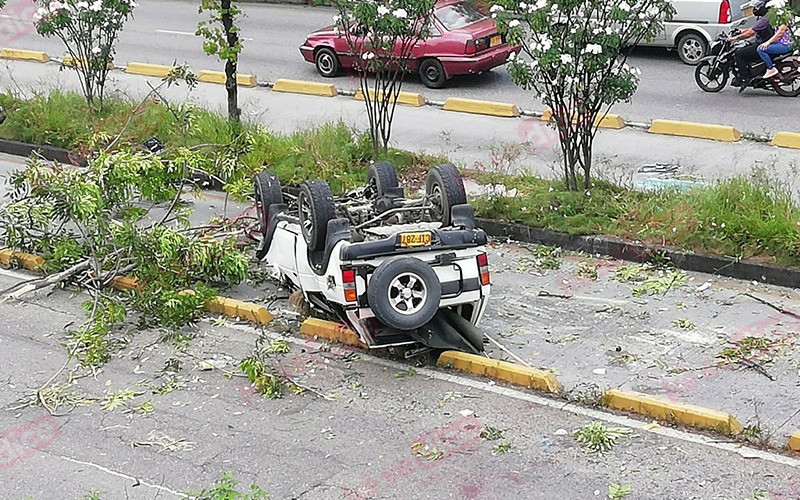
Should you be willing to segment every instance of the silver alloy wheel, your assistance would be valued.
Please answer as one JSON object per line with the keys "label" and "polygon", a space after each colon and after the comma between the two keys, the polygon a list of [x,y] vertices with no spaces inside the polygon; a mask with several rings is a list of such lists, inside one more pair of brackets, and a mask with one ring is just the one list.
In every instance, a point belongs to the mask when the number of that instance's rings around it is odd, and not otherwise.
{"label": "silver alloy wheel", "polygon": [[314,228],[311,207],[308,198],[301,193],[299,198],[299,202],[301,219],[301,225],[303,234],[310,239],[311,235],[313,234]]}
{"label": "silver alloy wheel", "polygon": [[411,315],[417,313],[424,305],[427,299],[428,292],[424,281],[414,273],[408,272],[400,274],[393,279],[390,284],[387,291],[390,305],[397,312],[404,315]]}
{"label": "silver alloy wheel", "polygon": [[333,70],[335,66],[335,63],[332,56],[328,52],[324,52],[318,55],[317,60],[318,66],[322,73],[326,74],[330,74]]}
{"label": "silver alloy wheel", "polygon": [[440,220],[443,216],[444,212],[441,188],[439,184],[434,184],[432,192],[429,196],[432,206],[432,211],[435,219]]}
{"label": "silver alloy wheel", "polygon": [[693,62],[695,62],[702,58],[704,51],[701,42],[693,38],[686,41],[682,46],[682,50],[686,60]]}

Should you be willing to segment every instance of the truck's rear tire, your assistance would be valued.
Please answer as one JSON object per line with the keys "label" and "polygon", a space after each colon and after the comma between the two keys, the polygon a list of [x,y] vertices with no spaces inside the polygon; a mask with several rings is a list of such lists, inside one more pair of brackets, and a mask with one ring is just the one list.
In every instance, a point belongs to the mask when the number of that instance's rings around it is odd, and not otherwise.
{"label": "truck's rear tire", "polygon": [[429,265],[411,256],[387,261],[378,266],[369,281],[367,294],[370,307],[378,320],[388,326],[402,330],[413,330],[421,327],[430,321],[437,312],[441,297],[441,285],[436,274]]}
{"label": "truck's rear tire", "polygon": [[448,164],[433,167],[428,173],[426,184],[426,194],[431,200],[433,207],[431,211],[432,218],[441,222],[443,227],[451,224],[451,209],[453,206],[467,203],[467,199],[465,189],[461,175],[457,168],[454,165]]}
{"label": "truck's rear tire", "polygon": [[396,169],[392,163],[383,161],[374,163],[368,168],[367,179],[368,194],[373,198],[377,198],[398,187],[399,186]]}
{"label": "truck's rear tire", "polygon": [[298,205],[298,214],[300,221],[302,235],[310,251],[319,251],[324,249],[325,245],[328,221],[335,217],[335,209],[332,192],[327,182],[322,180],[310,180],[303,183],[300,188],[297,199]]}
{"label": "truck's rear tire", "polygon": [[270,235],[269,226],[271,205],[283,204],[282,190],[280,182],[276,174],[267,170],[257,173],[254,179],[254,190],[257,214],[259,221],[259,231],[262,235],[262,239],[256,251],[256,257],[259,261],[266,256],[271,242],[266,240]]}

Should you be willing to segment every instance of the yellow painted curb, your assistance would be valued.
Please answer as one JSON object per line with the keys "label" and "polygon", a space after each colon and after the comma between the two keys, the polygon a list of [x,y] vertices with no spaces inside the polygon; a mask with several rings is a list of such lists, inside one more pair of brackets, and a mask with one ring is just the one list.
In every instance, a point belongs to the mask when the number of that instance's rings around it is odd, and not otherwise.
{"label": "yellow painted curb", "polygon": [[333,97],[338,95],[336,87],[331,84],[283,79],[278,79],[273,85],[272,90],[278,92],[284,92],[295,93],[328,97]]}
{"label": "yellow painted curb", "polygon": [[174,67],[161,65],[133,62],[129,62],[126,67],[125,72],[129,74],[134,74],[146,76],[158,77],[165,78],[173,71]]}
{"label": "yellow painted curb", "polygon": [[221,297],[216,297],[205,302],[205,310],[211,313],[222,314],[228,317],[245,319],[256,323],[263,324],[269,323],[274,318],[265,307],[255,304],[233,299]]}
{"label": "yellow painted curb", "polygon": [[558,393],[561,389],[561,385],[552,373],[498,360],[491,359],[481,356],[455,351],[446,351],[440,355],[437,365],[445,367],[449,367],[476,375],[502,380],[517,385],[551,393]]}
{"label": "yellow painted curb", "polygon": [[[602,117],[597,117],[594,124],[599,128],[612,129],[617,130],[625,128],[626,124],[621,116],[614,114],[608,114]],[[552,110],[548,109],[540,116],[540,120],[548,122],[552,121]],[[574,117],[573,122],[577,122],[577,117]]]}
{"label": "yellow painted curb", "polygon": [[4,250],[0,250],[0,265],[9,266],[16,262],[22,267],[28,270],[33,271],[41,270],[41,268],[44,264],[45,260],[40,256],[26,253],[18,252],[8,249]]}
{"label": "yellow painted curb", "polygon": [[796,431],[789,439],[787,445],[787,449],[794,451],[800,451],[800,431]]}
{"label": "yellow painted curb", "polygon": [[[75,67],[76,63],[82,65],[84,60],[77,59],[79,60],[74,59],[71,55],[65,55],[62,59],[62,65],[70,67]],[[108,69],[113,69],[114,67],[113,62],[109,61],[108,65]]]}
{"label": "yellow painted curb", "polygon": [[[404,92],[399,92],[397,99],[397,103],[415,107],[420,107],[425,105],[426,101],[423,95],[418,93]],[[363,101],[365,96],[361,90],[357,90],[353,99]],[[370,96],[372,96],[374,92],[373,91],[369,91]],[[382,97],[382,92],[378,94]]]}
{"label": "yellow painted curb", "polygon": [[300,333],[304,335],[318,337],[356,347],[368,349],[368,346],[360,341],[356,333],[348,329],[344,324],[327,321],[314,318],[309,318],[303,322],[300,329]]}
{"label": "yellow painted curb", "polygon": [[770,143],[770,145],[774,146],[797,149],[800,149],[800,133],[778,132],[773,138]]}
{"label": "yellow painted curb", "polygon": [[3,48],[5,49],[0,49],[0,58],[15,60],[25,60],[45,63],[51,61],[47,53],[38,51],[23,50],[17,49]]}
{"label": "yellow painted curb", "polygon": [[135,277],[127,276],[117,277],[113,278],[111,282],[111,286],[115,289],[119,291],[123,291],[140,290],[141,286],[139,285],[138,281]]}
{"label": "yellow painted curb", "polygon": [[520,112],[515,104],[475,100],[459,98],[448,98],[443,105],[443,110],[504,117],[516,117],[520,116]]}
{"label": "yellow painted curb", "polygon": [[717,140],[725,142],[738,142],[741,138],[741,133],[733,127],[720,125],[664,120],[654,120],[648,130],[649,133]]}
{"label": "yellow painted curb", "polygon": [[702,407],[673,401],[659,397],[630,391],[614,390],[606,390],[601,399],[603,405],[617,410],[628,411],[644,415],[660,420],[697,428],[709,429],[729,435],[739,434],[744,428],[732,414],[709,409]]}
{"label": "yellow painted curb", "polygon": [[[201,70],[198,75],[197,79],[201,82],[220,84],[224,85],[226,82],[226,76],[224,72],[217,71]],[[237,73],[237,83],[239,86],[250,87],[256,87],[258,83],[254,75],[242,74]]]}

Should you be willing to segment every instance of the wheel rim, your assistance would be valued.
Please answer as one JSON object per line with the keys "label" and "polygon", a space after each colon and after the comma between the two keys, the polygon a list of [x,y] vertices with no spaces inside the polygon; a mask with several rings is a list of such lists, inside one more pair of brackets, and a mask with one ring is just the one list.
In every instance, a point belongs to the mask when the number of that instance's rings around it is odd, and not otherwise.
{"label": "wheel rim", "polygon": [[438,219],[442,218],[444,212],[443,205],[441,188],[439,184],[434,184],[431,192],[429,196],[432,206],[432,211],[434,218]]}
{"label": "wheel rim", "polygon": [[332,56],[328,52],[324,52],[319,54],[318,59],[318,67],[322,72],[327,74],[332,72],[334,67],[334,61]]}
{"label": "wheel rim", "polygon": [[699,69],[698,72],[702,86],[708,89],[716,90],[722,87],[724,77],[724,73],[720,71],[716,76],[716,78],[712,78],[710,74],[713,70],[713,66],[710,64],[706,64]]}
{"label": "wheel rim", "polygon": [[701,42],[693,38],[686,41],[682,46],[682,51],[684,56],[686,60],[693,62],[699,60],[702,56],[703,52],[703,48]]}
{"label": "wheel rim", "polygon": [[313,237],[314,227],[311,208],[309,201],[303,193],[300,193],[298,206],[299,204],[300,211],[301,229],[305,238],[309,240]]}
{"label": "wheel rim", "polygon": [[260,183],[256,182],[255,194],[256,208],[258,215],[260,227],[260,233],[265,234],[267,230],[267,220],[266,207],[264,206]]}
{"label": "wheel rim", "polygon": [[789,75],[790,82],[785,82],[779,78],[773,80],[775,83],[783,92],[790,93],[800,92],[800,76],[796,75],[791,75],[796,69],[790,65],[783,65],[778,68],[780,76]]}
{"label": "wheel rim", "polygon": [[368,197],[377,198],[379,193],[378,188],[377,177],[371,177],[367,185]]}
{"label": "wheel rim", "polygon": [[390,306],[397,312],[404,315],[411,315],[416,313],[422,309],[425,304],[428,295],[428,291],[423,280],[418,275],[408,272],[400,274],[391,281],[388,290],[388,297]]}
{"label": "wheel rim", "polygon": [[437,81],[440,77],[440,73],[438,69],[434,64],[431,64],[426,67],[425,72],[425,76],[428,81],[433,82]]}

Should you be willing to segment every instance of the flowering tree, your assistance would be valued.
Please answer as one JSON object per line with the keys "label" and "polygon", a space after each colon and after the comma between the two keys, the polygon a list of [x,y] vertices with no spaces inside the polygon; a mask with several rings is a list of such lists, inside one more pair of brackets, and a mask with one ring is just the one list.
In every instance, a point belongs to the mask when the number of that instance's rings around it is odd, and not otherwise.
{"label": "flowering tree", "polygon": [[205,37],[203,48],[207,55],[217,55],[219,59],[225,63],[227,102],[229,120],[239,123],[241,112],[238,103],[237,69],[238,61],[243,45],[239,35],[239,29],[236,23],[236,18],[242,13],[240,9],[234,5],[233,0],[202,0],[198,13],[210,12],[210,20],[198,22],[196,35]]}
{"label": "flowering tree", "polygon": [[793,45],[795,49],[800,48],[800,11],[788,4],[787,0],[770,0],[765,4],[769,8],[767,15],[771,25],[776,28],[783,25],[789,27],[791,31]]}
{"label": "flowering tree", "polygon": [[133,0],[94,0],[90,2],[83,0],[35,0],[40,7],[34,15],[34,21],[38,33],[46,37],[56,37],[61,39],[74,62],[74,67],[80,76],[82,89],[88,103],[93,104],[96,97],[102,107],[106,79],[115,51],[114,47],[124,23],[132,16],[133,9],[139,5]]}
{"label": "flowering tree", "polygon": [[346,37],[352,59],[352,68],[358,72],[360,89],[364,96],[374,154],[387,151],[398,96],[401,90],[405,75],[409,71],[413,48],[420,41],[428,38],[435,0],[333,0],[340,13],[334,17],[335,28]]}
{"label": "flowering tree", "polygon": [[568,190],[588,189],[591,183],[592,147],[599,122],[614,104],[629,100],[637,89],[639,70],[626,64],[630,48],[643,40],[651,39],[662,30],[664,20],[671,19],[674,9],[668,0],[623,0],[610,2],[605,0],[531,0],[531,4],[518,0],[499,0],[490,10],[501,32],[507,33],[509,42],[521,46],[521,57],[511,57],[508,68],[513,81],[519,86],[534,91],[551,110],[563,154],[563,166],[565,185]]}

